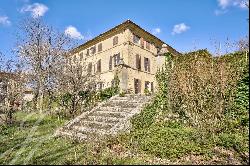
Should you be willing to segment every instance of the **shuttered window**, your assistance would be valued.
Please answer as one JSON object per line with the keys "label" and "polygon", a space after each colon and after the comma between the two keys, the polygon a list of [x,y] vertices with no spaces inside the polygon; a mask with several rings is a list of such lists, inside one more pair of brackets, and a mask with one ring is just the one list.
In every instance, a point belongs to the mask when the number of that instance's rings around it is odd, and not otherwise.
{"label": "shuttered window", "polygon": [[146,43],[146,49],[150,50],[150,44],[147,40]]}
{"label": "shuttered window", "polygon": [[91,61],[88,65],[87,71],[90,75],[92,72],[92,65]]}
{"label": "shuttered window", "polygon": [[76,55],[74,55],[74,57],[73,62],[76,63]]}
{"label": "shuttered window", "polygon": [[83,59],[83,53],[81,51],[80,56],[80,61],[84,60]]}
{"label": "shuttered window", "polygon": [[112,70],[112,56],[110,56],[109,63],[109,70]]}
{"label": "shuttered window", "polygon": [[114,66],[118,65],[120,60],[120,53],[116,54],[114,56]]}
{"label": "shuttered window", "polygon": [[140,43],[142,48],[144,48],[144,40],[141,36]]}
{"label": "shuttered window", "polygon": [[149,88],[150,85],[150,82],[149,81],[145,81],[145,89],[150,90],[150,86]]}
{"label": "shuttered window", "polygon": [[102,44],[101,42],[98,46],[98,52],[102,51]]}
{"label": "shuttered window", "polygon": [[144,65],[145,71],[151,72],[150,71],[150,59],[148,58],[144,58]]}
{"label": "shuttered window", "polygon": [[141,81],[138,79],[134,79],[134,86],[135,94],[141,93]]}
{"label": "shuttered window", "polygon": [[96,52],[96,46],[94,46],[90,48],[91,52],[91,54],[95,54]]}
{"label": "shuttered window", "polygon": [[136,69],[141,70],[141,59],[140,55],[136,54]]}
{"label": "shuttered window", "polygon": [[118,43],[118,36],[115,36],[113,39],[113,45],[119,44]]}
{"label": "shuttered window", "polygon": [[97,65],[97,72],[101,72],[101,60],[102,59],[98,60]]}
{"label": "shuttered window", "polygon": [[153,94],[154,90],[153,81],[152,83],[151,81],[151,91]]}
{"label": "shuttered window", "polygon": [[87,49],[86,56],[89,56],[89,49]]}

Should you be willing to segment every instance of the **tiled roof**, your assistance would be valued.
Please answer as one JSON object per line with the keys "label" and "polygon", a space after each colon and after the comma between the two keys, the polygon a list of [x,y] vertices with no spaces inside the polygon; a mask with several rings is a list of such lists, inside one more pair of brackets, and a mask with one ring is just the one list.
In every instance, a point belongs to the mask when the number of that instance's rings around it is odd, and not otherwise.
{"label": "tiled roof", "polygon": [[134,22],[130,20],[126,20],[126,21],[116,26],[105,32],[90,40],[86,42],[81,45],[80,45],[74,49],[72,50],[74,51],[78,51],[76,50],[81,49],[88,45],[96,40],[97,40],[105,36],[106,35],[110,34],[110,33],[120,29],[124,27],[126,27],[130,25],[132,25],[147,33],[149,35],[157,40],[162,44],[166,44],[168,48],[168,50],[172,53],[176,55],[180,54],[180,53],[170,46],[157,37],[145,30],[138,25],[134,23]]}

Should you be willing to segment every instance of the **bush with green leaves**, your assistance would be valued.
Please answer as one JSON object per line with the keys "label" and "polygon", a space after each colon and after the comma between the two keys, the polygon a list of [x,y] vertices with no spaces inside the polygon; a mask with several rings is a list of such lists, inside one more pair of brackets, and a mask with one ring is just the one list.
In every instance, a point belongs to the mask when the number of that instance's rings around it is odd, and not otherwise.
{"label": "bush with green leaves", "polygon": [[249,54],[244,52],[237,52],[219,57],[214,57],[206,50],[200,50],[188,53],[184,55],[174,56],[170,54],[166,54],[166,62],[164,67],[158,71],[156,77],[158,84],[158,91],[152,103],[146,106],[143,111],[132,119],[133,128],[124,143],[132,149],[136,149],[155,156],[173,158],[180,157],[187,154],[195,154],[199,155],[212,156],[214,148],[221,146],[224,148],[234,150],[242,156],[248,152],[249,131],[249,71],[248,58]]}

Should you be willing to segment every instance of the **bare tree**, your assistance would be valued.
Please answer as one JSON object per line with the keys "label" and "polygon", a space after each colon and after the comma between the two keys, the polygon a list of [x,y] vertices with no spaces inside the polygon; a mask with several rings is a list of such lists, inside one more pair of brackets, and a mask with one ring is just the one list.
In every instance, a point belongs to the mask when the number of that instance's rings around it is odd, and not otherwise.
{"label": "bare tree", "polygon": [[72,43],[69,37],[55,30],[51,27],[47,25],[39,18],[27,18],[19,25],[20,32],[18,35],[18,40],[17,44],[18,46],[16,51],[21,58],[25,65],[25,72],[30,76],[29,83],[33,88],[35,93],[34,98],[36,108],[42,109],[43,98],[46,94],[50,95],[54,93],[58,87],[58,81],[57,76],[58,72],[62,69],[62,65],[64,61],[63,55],[72,47]]}
{"label": "bare tree", "polygon": [[249,52],[249,39],[248,35],[242,38],[238,41],[237,40],[236,44],[238,47],[239,51],[241,51],[246,52],[244,51]]}
{"label": "bare tree", "polygon": [[83,59],[78,58],[74,55],[75,56],[71,55],[73,53],[68,53],[66,58],[65,56],[65,60],[68,62],[64,63],[64,67],[61,74],[61,78],[60,80],[61,84],[60,88],[62,89],[59,91],[65,94],[69,94],[70,105],[66,105],[69,104],[69,103],[64,103],[64,101],[62,101],[62,105],[63,105],[70,108],[69,112],[71,116],[75,114],[79,106],[84,99],[82,99],[80,94],[81,92],[85,93],[89,93],[95,90],[95,82],[96,78],[95,76],[91,74],[91,70],[90,66],[87,66],[85,60]]}
{"label": "bare tree", "polygon": [[20,69],[20,66],[18,62],[11,60],[3,60],[3,56],[4,57],[2,53],[0,53],[0,62],[1,60],[0,67],[0,115],[2,111],[4,116],[0,116],[0,120],[4,121],[7,124],[12,124],[13,122],[14,114],[19,108],[20,110],[23,100],[23,95],[25,83],[25,77]]}

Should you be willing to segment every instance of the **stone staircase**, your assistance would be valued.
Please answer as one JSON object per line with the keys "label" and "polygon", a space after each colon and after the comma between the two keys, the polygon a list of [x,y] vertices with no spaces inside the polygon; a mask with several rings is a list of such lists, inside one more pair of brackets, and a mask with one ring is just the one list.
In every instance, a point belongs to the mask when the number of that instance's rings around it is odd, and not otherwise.
{"label": "stone staircase", "polygon": [[98,139],[102,136],[115,135],[120,132],[128,131],[131,125],[130,122],[130,118],[136,114],[140,113],[143,106],[149,102],[151,98],[150,96],[138,95],[125,95],[123,98],[117,95],[112,97],[108,100],[101,103],[90,111],[82,113],[81,115],[70,121],[64,126],[56,131],[55,135],[58,136],[68,137],[74,139],[80,140],[93,139]]}

